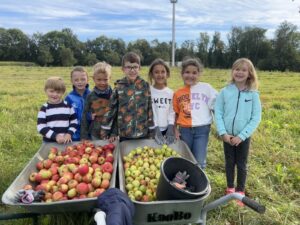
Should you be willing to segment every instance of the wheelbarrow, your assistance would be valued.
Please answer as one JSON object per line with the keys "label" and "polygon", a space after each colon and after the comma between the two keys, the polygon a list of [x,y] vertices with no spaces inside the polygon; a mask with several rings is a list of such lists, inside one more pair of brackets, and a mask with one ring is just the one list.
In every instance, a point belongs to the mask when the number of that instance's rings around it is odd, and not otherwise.
{"label": "wheelbarrow", "polygon": [[[133,224],[137,225],[176,224],[185,224],[196,223],[206,225],[206,216],[208,212],[234,199],[241,201],[252,209],[260,213],[265,213],[265,207],[243,195],[235,193],[221,197],[221,198],[207,204],[204,204],[205,199],[210,195],[211,191],[210,183],[199,198],[192,199],[170,200],[143,202],[132,200],[135,206],[135,213],[133,219]],[[160,147],[153,139],[146,139],[144,140],[133,140],[121,142],[119,148],[119,159],[118,164],[119,184],[120,190],[126,193],[125,184],[125,178],[123,166],[123,157],[129,154],[135,148],[145,146],[150,146],[155,148]],[[176,141],[178,142],[168,146],[180,154],[184,158],[190,160],[196,164],[196,160],[186,144],[182,141]],[[97,223],[103,225],[103,212],[99,212],[94,216]]]}

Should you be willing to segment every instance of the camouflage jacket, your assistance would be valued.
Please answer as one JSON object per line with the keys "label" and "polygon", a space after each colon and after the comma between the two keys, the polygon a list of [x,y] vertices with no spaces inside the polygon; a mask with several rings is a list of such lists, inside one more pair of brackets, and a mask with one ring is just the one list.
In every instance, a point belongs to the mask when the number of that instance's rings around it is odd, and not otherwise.
{"label": "camouflage jacket", "polygon": [[[100,139],[100,133],[103,117],[106,112],[107,112],[110,98],[112,93],[112,90],[110,86],[105,92],[102,92],[95,88],[94,89],[87,97],[84,108],[81,124],[81,139],[91,139],[91,136],[95,137]],[[95,117],[92,121],[90,117],[91,114],[95,114]]]}
{"label": "camouflage jacket", "polygon": [[148,137],[149,133],[149,129],[153,129],[154,127],[152,105],[151,100],[150,87],[148,83],[140,77],[138,76],[134,82],[129,82],[125,76],[123,79],[117,81],[110,100],[109,109],[105,115],[103,120],[102,131],[105,130],[103,134],[113,128],[113,123],[115,118],[117,118],[116,125],[118,130],[118,134],[120,137],[131,138],[135,138]]}

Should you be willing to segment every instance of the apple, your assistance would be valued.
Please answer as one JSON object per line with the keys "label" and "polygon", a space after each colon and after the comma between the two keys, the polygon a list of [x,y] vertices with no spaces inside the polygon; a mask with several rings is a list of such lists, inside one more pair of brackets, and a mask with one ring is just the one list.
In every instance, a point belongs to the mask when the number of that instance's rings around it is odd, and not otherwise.
{"label": "apple", "polygon": [[96,155],[91,155],[90,157],[89,155],[89,160],[91,164],[93,164],[97,162],[98,160],[98,156]]}
{"label": "apple", "polygon": [[86,147],[85,149],[85,153],[90,154],[92,152],[92,148],[90,147]]}
{"label": "apple", "polygon": [[105,160],[105,159],[103,156],[99,156],[98,158],[98,162],[100,165],[104,164]]}
{"label": "apple", "polygon": [[76,187],[76,191],[80,194],[78,195],[84,195],[88,193],[89,192],[89,188],[87,184],[83,182],[79,183]]}
{"label": "apple", "polygon": [[48,159],[53,160],[55,159],[56,155],[57,154],[51,153],[48,154]]}
{"label": "apple", "polygon": [[57,182],[60,178],[59,174],[54,174],[51,179]]}
{"label": "apple", "polygon": [[101,195],[105,190],[104,188],[97,188],[97,190],[96,188],[94,192],[95,196],[96,197],[97,197]]}
{"label": "apple", "polygon": [[58,201],[62,200],[63,196],[63,193],[59,191],[55,192],[54,192],[52,196],[52,200],[54,201]]}
{"label": "apple", "polygon": [[41,176],[42,180],[45,180],[51,178],[52,175],[51,171],[44,169],[43,169],[39,171],[39,173]]}
{"label": "apple", "polygon": [[32,185],[28,184],[27,184],[23,186],[23,189],[26,190],[32,190],[33,189]]}
{"label": "apple", "polygon": [[58,153],[58,149],[55,147],[51,147],[49,151],[50,153],[57,154]]}
{"label": "apple", "polygon": [[78,173],[77,172],[74,176],[74,178],[76,181],[81,182],[82,180],[82,176]]}
{"label": "apple", "polygon": [[71,179],[68,183],[69,190],[70,189],[74,188],[78,185],[78,181],[74,179]]}
{"label": "apple", "polygon": [[73,189],[69,189],[67,193],[68,198],[70,198],[70,199],[75,197],[77,194],[76,188],[71,188]]}
{"label": "apple", "polygon": [[91,184],[92,184],[94,188],[98,188],[101,184],[101,178],[98,177],[94,177],[91,182]]}
{"label": "apple", "polygon": [[110,184],[109,180],[105,179],[103,179],[101,183],[100,187],[106,189],[108,188]]}
{"label": "apple", "polygon": [[112,143],[110,143],[106,145],[108,149],[110,149],[112,152],[115,148],[115,145]]}
{"label": "apple", "polygon": [[67,192],[69,189],[68,185],[66,184],[61,184],[58,186],[58,190],[63,193],[67,193]]}
{"label": "apple", "polygon": [[29,177],[29,179],[31,182],[35,182],[36,181],[36,177],[37,173],[36,172],[32,172]]}
{"label": "apple", "polygon": [[83,176],[89,172],[89,166],[87,164],[83,164],[79,166],[78,169],[79,174]]}
{"label": "apple", "polygon": [[105,162],[102,166],[102,168],[103,172],[107,172],[112,173],[113,171],[113,167],[112,163],[108,162]]}
{"label": "apple", "polygon": [[82,181],[88,183],[90,183],[92,180],[92,175],[89,173],[88,173],[82,177]]}
{"label": "apple", "polygon": [[114,157],[112,153],[108,153],[107,155],[106,153],[105,161],[108,162],[113,163],[114,159]]}
{"label": "apple", "polygon": [[44,169],[43,168],[43,163],[44,162],[41,161],[37,162],[36,167],[38,170]]}
{"label": "apple", "polygon": [[110,180],[111,178],[111,173],[107,172],[105,172],[102,174],[102,178],[105,179]]}
{"label": "apple", "polygon": [[89,161],[88,158],[86,158],[84,157],[80,159],[79,164],[88,164]]}

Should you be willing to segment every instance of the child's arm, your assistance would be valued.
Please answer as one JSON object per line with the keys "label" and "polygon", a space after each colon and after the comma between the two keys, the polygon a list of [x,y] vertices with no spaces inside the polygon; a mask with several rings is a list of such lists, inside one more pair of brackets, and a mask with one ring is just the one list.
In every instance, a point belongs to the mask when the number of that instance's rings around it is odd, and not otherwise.
{"label": "child's arm", "polygon": [[89,95],[86,100],[84,105],[84,109],[83,111],[81,124],[80,137],[81,140],[86,140],[90,139],[89,136],[89,126],[88,115],[90,111],[90,100]]}
{"label": "child's arm", "polygon": [[76,114],[73,107],[70,107],[70,117],[69,121],[70,121],[69,127],[67,133],[68,134],[71,136],[76,132],[78,124],[78,120],[77,119]]}
{"label": "child's arm", "polygon": [[261,104],[258,92],[254,92],[253,94],[252,101],[252,113],[250,121],[242,131],[237,135],[240,139],[244,141],[246,139],[250,137],[258,126],[261,120]]}
{"label": "child's arm", "polygon": [[117,86],[113,91],[113,92],[110,98],[108,109],[108,111],[104,114],[101,128],[101,139],[107,139],[109,135],[110,131],[114,129],[113,126],[116,125],[117,125],[117,121],[118,103],[118,95]]}
{"label": "child's arm", "polygon": [[149,133],[153,132],[155,127],[153,116],[152,102],[151,97],[151,93],[149,83],[148,85],[148,82],[146,87],[147,87],[146,91],[145,96],[147,96],[147,100],[148,106],[147,105],[148,118],[148,128],[150,132]]}
{"label": "child's arm", "polygon": [[57,132],[56,134],[51,128],[47,126],[46,111],[46,106],[43,105],[38,113],[37,124],[37,129],[40,134],[44,137],[45,137],[54,141],[56,141]]}

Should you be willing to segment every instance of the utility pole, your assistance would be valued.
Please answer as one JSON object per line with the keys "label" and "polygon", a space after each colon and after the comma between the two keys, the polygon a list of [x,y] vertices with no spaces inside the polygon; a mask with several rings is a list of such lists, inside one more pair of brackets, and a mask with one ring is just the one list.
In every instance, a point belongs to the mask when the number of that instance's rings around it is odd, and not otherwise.
{"label": "utility pole", "polygon": [[173,9],[172,24],[172,62],[171,66],[174,67],[175,65],[175,5],[177,2],[177,0],[170,0],[170,1],[173,5]]}

